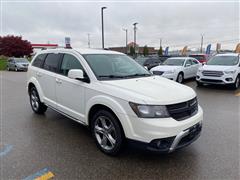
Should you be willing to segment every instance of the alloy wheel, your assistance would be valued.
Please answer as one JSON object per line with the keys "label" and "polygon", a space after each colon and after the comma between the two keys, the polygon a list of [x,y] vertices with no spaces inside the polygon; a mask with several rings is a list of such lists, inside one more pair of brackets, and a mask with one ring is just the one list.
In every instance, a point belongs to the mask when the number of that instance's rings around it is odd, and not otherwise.
{"label": "alloy wheel", "polygon": [[31,98],[31,102],[32,108],[35,110],[33,111],[38,111],[39,107],[39,99],[36,91],[34,90],[33,89],[30,96]]}
{"label": "alloy wheel", "polygon": [[98,143],[102,148],[108,151],[113,149],[115,147],[116,143],[116,130],[113,123],[112,122],[108,117],[104,116],[99,116],[95,122],[94,129],[94,133]]}

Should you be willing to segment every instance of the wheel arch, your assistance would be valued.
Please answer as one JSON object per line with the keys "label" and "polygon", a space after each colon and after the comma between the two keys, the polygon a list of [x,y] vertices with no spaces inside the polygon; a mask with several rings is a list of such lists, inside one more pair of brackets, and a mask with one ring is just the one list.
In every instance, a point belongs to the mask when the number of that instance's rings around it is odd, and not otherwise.
{"label": "wheel arch", "polygon": [[27,85],[28,83],[27,89],[28,95],[29,93],[31,88],[34,87],[36,88],[41,102],[43,102],[43,92],[41,88],[39,83],[38,82],[35,78],[31,78],[28,82]]}

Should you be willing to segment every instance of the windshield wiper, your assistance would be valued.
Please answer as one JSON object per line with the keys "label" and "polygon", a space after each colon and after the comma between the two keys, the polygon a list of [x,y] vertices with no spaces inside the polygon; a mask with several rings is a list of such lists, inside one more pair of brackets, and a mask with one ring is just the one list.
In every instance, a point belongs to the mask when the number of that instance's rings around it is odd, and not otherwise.
{"label": "windshield wiper", "polygon": [[137,74],[133,74],[124,76],[125,77],[142,77],[145,76],[143,77],[147,76],[151,76],[151,74],[143,74],[135,73]]}
{"label": "windshield wiper", "polygon": [[97,77],[102,78],[124,78],[126,76],[122,76],[112,75],[101,75]]}

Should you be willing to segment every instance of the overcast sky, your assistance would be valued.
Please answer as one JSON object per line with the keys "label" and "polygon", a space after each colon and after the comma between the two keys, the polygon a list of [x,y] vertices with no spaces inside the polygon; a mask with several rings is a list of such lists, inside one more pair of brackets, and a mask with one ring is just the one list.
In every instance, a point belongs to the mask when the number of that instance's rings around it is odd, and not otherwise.
{"label": "overcast sky", "polygon": [[56,43],[60,45],[64,45],[64,37],[71,37],[71,42],[73,47],[87,47],[88,38],[86,34],[90,33],[91,47],[96,48],[101,48],[101,21],[100,10],[103,5],[108,8],[104,10],[105,38],[105,47],[121,46],[125,46],[125,33],[121,28],[127,28],[128,32],[129,42],[133,41],[133,23],[138,21],[137,40],[137,44],[159,47],[159,39],[162,38],[163,47],[170,46],[170,49],[182,48],[185,44],[192,48],[198,48],[200,45],[201,34],[204,34],[204,46],[211,42],[215,46],[216,42],[221,42],[223,48],[228,48],[233,49],[239,41],[239,2],[183,2],[125,2],[116,2],[112,1],[108,2],[54,2],[36,2],[32,1],[24,2],[15,2],[6,0],[2,0],[1,15],[2,24],[1,22],[2,35],[12,34],[19,35],[33,43]]}

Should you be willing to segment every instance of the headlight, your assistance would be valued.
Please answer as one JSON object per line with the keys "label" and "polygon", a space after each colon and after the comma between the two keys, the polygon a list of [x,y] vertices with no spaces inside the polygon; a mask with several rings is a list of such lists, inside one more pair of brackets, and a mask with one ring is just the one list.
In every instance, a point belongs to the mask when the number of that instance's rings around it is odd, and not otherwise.
{"label": "headlight", "polygon": [[233,70],[229,71],[224,71],[225,74],[233,74],[237,71],[236,70]]}
{"label": "headlight", "polygon": [[172,74],[176,71],[172,70],[168,70],[170,71],[165,71],[164,74]]}
{"label": "headlight", "polygon": [[143,105],[130,102],[129,103],[129,104],[138,117],[143,118],[165,118],[170,117],[168,112],[166,106],[156,105]]}

